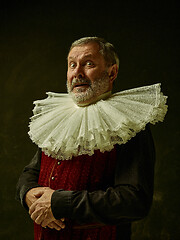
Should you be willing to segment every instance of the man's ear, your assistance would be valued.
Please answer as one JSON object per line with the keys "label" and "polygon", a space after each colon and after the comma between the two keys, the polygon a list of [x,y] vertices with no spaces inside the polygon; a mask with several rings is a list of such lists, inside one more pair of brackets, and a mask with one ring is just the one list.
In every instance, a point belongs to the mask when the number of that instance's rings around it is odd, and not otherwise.
{"label": "man's ear", "polygon": [[110,83],[112,84],[117,77],[118,72],[118,68],[117,64],[113,64],[115,65],[110,66],[108,71],[109,75]]}

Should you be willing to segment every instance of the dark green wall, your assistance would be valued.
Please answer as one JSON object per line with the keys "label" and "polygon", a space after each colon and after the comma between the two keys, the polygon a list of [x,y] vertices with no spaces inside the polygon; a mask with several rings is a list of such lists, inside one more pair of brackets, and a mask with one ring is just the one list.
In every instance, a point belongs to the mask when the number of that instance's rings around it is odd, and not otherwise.
{"label": "dark green wall", "polygon": [[164,94],[168,95],[169,110],[164,122],[151,127],[156,147],[157,157],[155,176],[155,189],[154,202],[149,215],[146,219],[133,224],[133,240],[173,240],[180,239],[179,224],[179,161],[178,157],[179,129],[179,104],[178,100],[179,90],[179,82],[178,55],[179,51],[178,20],[178,5],[172,1],[167,5],[152,1],[126,1],[126,6],[118,1],[97,2],[89,1],[84,5],[83,1],[69,1],[65,3],[57,1],[22,1],[0,1],[0,92],[1,96],[0,139],[0,169],[1,173],[0,198],[0,239],[27,240],[33,239],[32,223],[24,209],[14,199],[16,183],[24,165],[28,163],[37,148],[32,144],[27,135],[29,118],[32,114],[33,100],[45,98],[45,91],[66,92],[66,55],[71,42],[83,36],[97,36],[104,37],[115,45],[120,57],[120,73],[115,87],[116,91],[154,83],[161,82]]}

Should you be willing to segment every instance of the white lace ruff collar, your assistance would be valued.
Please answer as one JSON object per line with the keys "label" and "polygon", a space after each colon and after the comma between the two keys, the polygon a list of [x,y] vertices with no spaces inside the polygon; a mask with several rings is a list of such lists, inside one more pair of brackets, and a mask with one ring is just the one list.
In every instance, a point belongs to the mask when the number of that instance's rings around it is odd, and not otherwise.
{"label": "white lace ruff collar", "polygon": [[37,144],[45,154],[54,158],[62,160],[70,160],[72,157],[84,154],[93,155],[94,151],[98,149],[102,152],[112,150],[115,144],[124,144],[139,132],[144,129],[147,123],[155,124],[155,123],[164,119],[167,109],[166,101],[167,97],[163,95],[160,88],[160,84],[155,84],[153,85],[141,87],[119,92],[112,95],[107,100],[102,100],[102,99],[95,103],[84,107],[77,106],[68,94],[63,94],[48,92],[48,97],[43,100],[38,100],[34,102],[35,106],[33,110],[34,116],[31,117],[30,130],[28,133],[33,142]]}

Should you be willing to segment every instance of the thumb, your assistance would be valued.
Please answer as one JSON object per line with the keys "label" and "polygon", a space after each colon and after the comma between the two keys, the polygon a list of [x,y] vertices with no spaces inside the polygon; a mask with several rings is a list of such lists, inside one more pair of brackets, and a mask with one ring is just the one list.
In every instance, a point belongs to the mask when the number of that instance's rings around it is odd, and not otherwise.
{"label": "thumb", "polygon": [[34,195],[36,198],[40,198],[44,193],[44,191],[42,190],[37,191],[39,192],[34,193]]}

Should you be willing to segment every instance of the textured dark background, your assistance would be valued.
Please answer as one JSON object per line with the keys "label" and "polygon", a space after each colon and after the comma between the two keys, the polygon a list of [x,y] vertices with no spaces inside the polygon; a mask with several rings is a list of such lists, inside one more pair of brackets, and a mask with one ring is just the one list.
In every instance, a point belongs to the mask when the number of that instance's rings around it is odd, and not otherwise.
{"label": "textured dark background", "polygon": [[179,104],[178,100],[179,90],[179,61],[178,57],[179,49],[179,17],[178,2],[171,1],[167,4],[156,1],[123,1],[127,4],[116,1],[99,1],[95,2],[67,1],[63,3],[59,1],[0,1],[0,92],[1,96],[0,139],[0,222],[0,239],[27,240],[33,239],[32,223],[28,215],[18,202],[14,200],[16,182],[25,164],[29,162],[35,151],[36,147],[32,144],[27,135],[29,118],[32,114],[33,100],[44,98],[47,91],[66,92],[66,56],[71,42],[81,37],[94,35],[106,38],[115,45],[119,54],[121,65],[115,91],[161,82],[164,94],[169,96],[168,100],[169,110],[164,122],[151,127],[156,147],[157,157],[155,176],[155,189],[154,202],[149,215],[146,219],[133,224],[133,240],[175,240],[180,239],[179,222],[179,199],[179,161],[178,157],[179,137]]}

